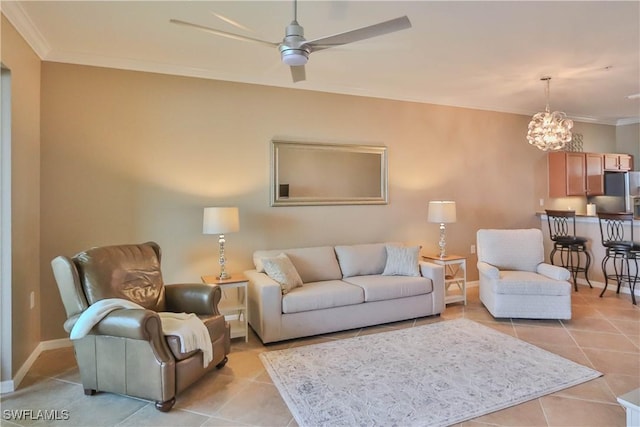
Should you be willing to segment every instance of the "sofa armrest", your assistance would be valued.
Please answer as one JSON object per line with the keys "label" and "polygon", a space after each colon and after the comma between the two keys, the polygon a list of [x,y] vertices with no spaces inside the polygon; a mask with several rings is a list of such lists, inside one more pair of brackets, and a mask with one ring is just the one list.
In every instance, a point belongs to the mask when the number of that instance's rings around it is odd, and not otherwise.
{"label": "sofa armrest", "polygon": [[165,286],[166,310],[172,312],[179,312],[194,313],[200,315],[219,315],[218,305],[221,298],[221,290],[218,285],[200,284],[173,284]]}
{"label": "sofa armrest", "polygon": [[547,263],[540,263],[536,268],[537,273],[549,278],[557,280],[561,280],[565,281],[569,280],[570,276],[570,272],[565,268],[559,266],[555,266]]}
{"label": "sofa armrest", "polygon": [[252,327],[264,343],[270,342],[276,340],[280,337],[281,320],[282,312],[282,293],[280,284],[272,279],[264,273],[260,273],[255,270],[249,270],[244,272],[249,281],[248,290],[248,321]]}
{"label": "sofa armrest", "polygon": [[482,261],[478,261],[477,266],[478,269],[480,274],[481,275],[485,276],[490,279],[499,279],[500,273],[499,269],[496,267],[488,263]]}
{"label": "sofa armrest", "polygon": [[435,287],[440,281],[444,288],[444,278],[445,276],[444,271],[444,267],[430,262],[424,261],[420,261],[419,264],[420,272],[422,276],[431,279],[434,283]]}
{"label": "sofa armrest", "polygon": [[426,261],[420,261],[419,266],[421,274],[423,277],[431,279],[433,285],[434,299],[433,297],[434,309],[434,313],[440,313],[444,311],[445,305],[445,271],[443,266]]}

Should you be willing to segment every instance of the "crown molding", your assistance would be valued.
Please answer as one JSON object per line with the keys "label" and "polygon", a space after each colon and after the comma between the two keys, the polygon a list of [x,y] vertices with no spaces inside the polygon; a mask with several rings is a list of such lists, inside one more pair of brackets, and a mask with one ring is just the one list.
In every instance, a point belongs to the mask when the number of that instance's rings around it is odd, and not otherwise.
{"label": "crown molding", "polygon": [[[230,75],[200,68],[126,58],[111,57],[86,53],[69,52],[53,50],[48,42],[30,18],[19,1],[1,1],[2,12],[40,58],[44,61],[49,61],[136,71],[156,73],[243,83],[291,88],[289,85],[277,85],[244,76]],[[407,95],[401,96],[390,94],[375,94],[363,89],[337,87],[320,89],[308,87],[302,89],[347,95],[368,97],[447,106],[530,116],[535,114],[529,111],[519,111],[497,108],[493,106],[445,102],[435,99],[428,99]],[[634,117],[610,120],[598,118],[570,116],[574,121],[617,126],[640,123],[640,117]]]}
{"label": "crown molding", "polygon": [[628,125],[632,124],[636,124],[640,123],[640,117],[628,117],[630,118],[625,118],[617,120],[616,125],[617,126]]}
{"label": "crown molding", "polygon": [[51,51],[51,47],[45,38],[35,25],[23,8],[20,2],[16,1],[2,1],[2,12],[9,21],[26,41],[42,61],[46,59]]}

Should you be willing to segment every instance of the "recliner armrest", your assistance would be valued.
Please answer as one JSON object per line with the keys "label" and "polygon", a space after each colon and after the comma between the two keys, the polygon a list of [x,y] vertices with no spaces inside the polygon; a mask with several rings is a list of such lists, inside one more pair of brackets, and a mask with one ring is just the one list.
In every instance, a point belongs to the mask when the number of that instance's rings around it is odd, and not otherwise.
{"label": "recliner armrest", "polygon": [[198,315],[219,315],[218,304],[221,298],[221,290],[218,285],[200,284],[173,284],[165,286],[166,307],[167,311],[178,312],[194,313]]}
{"label": "recliner armrest", "polygon": [[477,263],[477,267],[479,271],[480,274],[485,276],[491,279],[499,279],[500,275],[500,272],[498,268],[488,263],[482,261],[478,261]]}
{"label": "recliner armrest", "polygon": [[91,334],[110,336],[135,339],[149,341],[152,335],[158,334],[162,336],[162,332],[161,321],[157,313],[151,310],[141,309],[119,309],[113,311],[105,316],[102,320],[93,327]]}
{"label": "recliner armrest", "polygon": [[570,277],[570,272],[565,268],[559,266],[555,266],[547,263],[539,263],[536,268],[536,272],[549,278],[557,280],[562,280],[567,281]]}
{"label": "recliner armrest", "polygon": [[166,341],[162,328],[162,322],[157,312],[151,310],[141,309],[120,309],[113,311],[106,316],[96,325],[92,329],[91,334],[96,335],[109,336],[147,341],[156,357],[160,361],[168,362],[174,360]]}

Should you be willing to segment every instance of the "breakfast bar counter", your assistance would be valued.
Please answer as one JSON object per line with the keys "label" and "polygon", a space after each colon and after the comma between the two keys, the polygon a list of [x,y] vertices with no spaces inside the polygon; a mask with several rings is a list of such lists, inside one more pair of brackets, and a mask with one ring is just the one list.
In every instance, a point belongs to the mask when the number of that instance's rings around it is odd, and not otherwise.
{"label": "breakfast bar counter", "polygon": [[[576,221],[576,236],[584,237],[588,239],[587,248],[592,257],[591,265],[588,274],[590,281],[594,287],[604,287],[604,278],[601,266],[602,261],[605,255],[605,250],[601,242],[601,237],[598,217],[576,213],[575,223]],[[541,228],[543,232],[545,253],[545,260],[549,263],[549,255],[553,247],[553,243],[550,238],[548,220],[545,212],[537,212],[536,215],[540,218]],[[634,221],[633,234],[635,240],[640,242],[640,220]],[[578,284],[588,286],[583,274],[578,274]],[[628,286],[624,286],[620,291],[628,294],[629,290]],[[608,289],[616,289],[610,281]],[[636,296],[638,293],[638,289],[636,289]],[[584,263],[584,257],[581,262]]]}

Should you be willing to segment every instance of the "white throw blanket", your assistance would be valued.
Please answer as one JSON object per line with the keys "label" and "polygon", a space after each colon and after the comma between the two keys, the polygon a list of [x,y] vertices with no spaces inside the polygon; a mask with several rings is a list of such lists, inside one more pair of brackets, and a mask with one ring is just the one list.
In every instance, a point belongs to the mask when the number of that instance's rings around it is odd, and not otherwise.
{"label": "white throw blanket", "polygon": [[[184,353],[200,349],[203,353],[204,368],[213,360],[213,349],[208,329],[204,324],[195,314],[160,312],[159,316],[161,320],[164,335],[172,335],[180,337],[181,351]],[[87,335],[95,325],[111,312],[118,309],[144,309],[144,307],[128,300],[117,298],[99,300],[82,313],[73,327],[69,338],[73,340],[79,339]]]}

